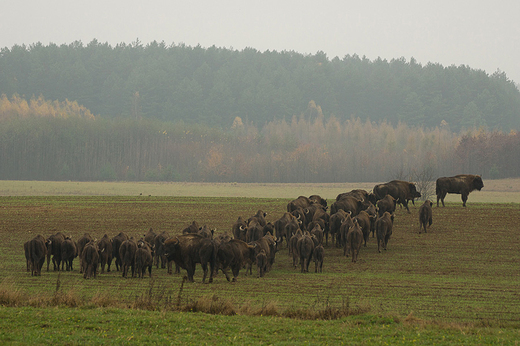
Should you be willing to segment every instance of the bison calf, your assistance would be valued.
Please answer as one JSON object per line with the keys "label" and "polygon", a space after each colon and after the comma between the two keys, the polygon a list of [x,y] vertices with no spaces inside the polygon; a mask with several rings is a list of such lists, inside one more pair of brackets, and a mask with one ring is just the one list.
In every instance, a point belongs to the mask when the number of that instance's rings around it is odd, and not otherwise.
{"label": "bison calf", "polygon": [[315,272],[318,273],[322,273],[322,269],[324,257],[324,249],[323,245],[319,244],[321,245],[316,246],[313,253],[313,257],[315,264]]}
{"label": "bison calf", "polygon": [[432,208],[433,204],[430,200],[426,200],[421,206],[419,210],[419,217],[420,227],[419,234],[424,229],[425,234],[427,231],[427,222],[430,227],[432,223]]}
{"label": "bison calf", "polygon": [[268,262],[267,256],[265,250],[262,249],[256,256],[256,260],[258,271],[258,277],[263,277],[265,274],[267,268]]}
{"label": "bison calf", "polygon": [[151,273],[153,262],[152,252],[150,244],[148,242],[140,240],[137,244],[137,249],[135,255],[135,265],[139,278],[143,278],[147,268],[148,268],[149,275],[151,278],[152,274]]}

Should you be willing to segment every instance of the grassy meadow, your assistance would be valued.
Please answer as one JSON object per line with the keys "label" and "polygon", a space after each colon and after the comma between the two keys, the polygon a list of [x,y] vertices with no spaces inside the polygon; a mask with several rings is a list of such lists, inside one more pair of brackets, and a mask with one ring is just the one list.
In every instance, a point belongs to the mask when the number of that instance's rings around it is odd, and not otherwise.
{"label": "grassy meadow", "polygon": [[[494,190],[490,182],[484,181],[485,189],[470,194],[467,208],[463,208],[458,196],[451,196],[445,208],[434,206],[433,224],[427,233],[419,234],[418,205],[412,206],[410,215],[403,209],[397,209],[393,234],[386,251],[379,254],[374,237],[361,249],[358,264],[342,256],[342,250],[326,245],[323,274],[316,274],[312,263],[310,273],[303,274],[293,267],[285,243],[281,246],[272,270],[263,278],[241,272],[237,283],[228,283],[221,273],[212,284],[201,284],[202,271],[199,265],[195,273],[195,283],[183,283],[182,275],[168,275],[165,269],[152,269],[153,278],[123,279],[113,264],[111,273],[99,274],[96,279],[84,280],[79,272],[77,259],[72,272],[58,272],[42,270],[42,277],[32,277],[26,270],[23,243],[38,234],[46,236],[59,231],[78,239],[86,232],[99,239],[106,233],[111,237],[122,231],[130,236],[141,237],[151,227],[157,233],[164,231],[176,234],[194,220],[216,229],[216,233],[229,233],[238,216],[249,217],[259,209],[267,211],[267,221],[274,221],[282,215],[289,200],[300,195],[321,194],[331,201],[337,193],[364,186],[288,186],[287,190],[274,186],[253,186],[261,197],[226,195],[227,189],[217,184],[191,185],[194,196],[147,192],[143,184],[135,184],[127,194],[111,194],[111,184],[88,188],[102,193],[70,192],[51,194],[40,192],[75,182],[40,187],[38,182],[19,182],[41,193],[31,195],[12,182],[0,184],[0,341],[18,344],[79,344],[173,343],[244,344],[270,343],[279,344],[319,343],[334,344],[506,344],[517,345],[520,338],[520,239],[518,235],[519,206],[516,200],[484,203],[481,198]],[[495,189],[516,192],[515,181],[497,183]],[[229,194],[241,194],[247,187],[229,185]],[[157,188],[171,184],[149,184]]]}

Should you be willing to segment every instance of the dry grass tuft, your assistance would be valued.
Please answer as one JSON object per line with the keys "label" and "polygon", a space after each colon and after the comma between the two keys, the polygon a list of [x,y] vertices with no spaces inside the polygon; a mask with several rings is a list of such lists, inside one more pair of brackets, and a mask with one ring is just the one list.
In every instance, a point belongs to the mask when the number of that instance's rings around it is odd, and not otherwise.
{"label": "dry grass tuft", "polygon": [[25,299],[20,289],[16,288],[13,282],[11,282],[6,279],[0,283],[0,306],[6,306],[15,307],[21,304]]}
{"label": "dry grass tuft", "polygon": [[236,310],[232,303],[229,299],[222,299],[214,295],[211,296],[204,296],[193,302],[189,303],[185,306],[181,308],[182,311],[189,312],[202,312],[210,314],[214,314],[231,316],[236,314]]}

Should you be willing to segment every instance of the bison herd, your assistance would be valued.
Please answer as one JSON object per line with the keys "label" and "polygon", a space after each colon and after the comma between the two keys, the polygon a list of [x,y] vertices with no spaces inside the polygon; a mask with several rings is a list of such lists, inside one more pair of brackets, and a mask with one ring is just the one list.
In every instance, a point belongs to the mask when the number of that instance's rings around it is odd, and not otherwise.
{"label": "bison herd", "polygon": [[[96,277],[98,273],[110,272],[112,261],[123,277],[137,277],[152,276],[152,266],[166,268],[171,275],[175,263],[175,271],[186,270],[188,281],[194,282],[195,264],[200,264],[203,271],[203,280],[211,282],[220,269],[228,281],[236,281],[241,269],[246,269],[246,274],[252,274],[252,268],[256,264],[258,276],[262,277],[272,269],[278,249],[286,248],[294,268],[300,267],[302,273],[309,271],[310,262],[315,262],[315,272],[322,272],[325,248],[331,246],[342,248],[344,256],[351,256],[352,262],[356,263],[362,246],[366,247],[370,234],[377,239],[378,253],[386,249],[393,230],[396,206],[401,205],[410,213],[407,203],[421,197],[414,183],[400,180],[394,180],[387,183],[375,185],[372,192],[358,189],[339,194],[329,208],[326,200],[317,195],[299,197],[287,203],[287,211],[278,219],[268,223],[265,213],[261,210],[247,219],[239,216],[231,228],[231,234],[217,234],[205,225],[201,227],[195,220],[183,230],[181,234],[173,236],[166,232],[157,234],[151,229],[138,240],[127,236],[122,232],[111,238],[105,234],[99,241],[86,234],[76,241],[60,232],[45,238],[39,235],[24,244],[27,269],[33,275],[40,275],[46,258],[49,272],[51,260],[54,270],[73,270],[73,260],[79,256],[79,270],[85,278]],[[483,188],[482,177],[474,175],[459,175],[454,177],[439,178],[436,182],[437,207],[440,199],[444,207],[444,199],[447,193],[461,193],[464,207],[471,191]],[[432,201],[426,200],[419,208],[420,232],[425,232],[432,223]]]}

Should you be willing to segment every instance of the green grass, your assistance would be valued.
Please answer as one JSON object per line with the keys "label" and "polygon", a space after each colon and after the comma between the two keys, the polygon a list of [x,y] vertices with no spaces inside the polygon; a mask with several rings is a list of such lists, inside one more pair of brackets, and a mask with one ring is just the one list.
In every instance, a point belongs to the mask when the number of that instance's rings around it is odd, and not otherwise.
{"label": "green grass", "polygon": [[456,325],[424,324],[412,318],[404,321],[397,321],[391,318],[371,315],[356,316],[330,321],[296,321],[286,318],[259,316],[225,316],[196,313],[163,312],[136,310],[125,310],[109,308],[77,309],[51,308],[45,309],[29,307],[25,308],[0,308],[0,342],[16,344],[90,344],[94,345],[119,344],[234,344],[238,345],[251,344],[331,344],[336,345],[347,344],[370,345],[481,345],[486,344],[517,345],[520,334],[517,329],[480,327],[469,327]]}
{"label": "green grass", "polygon": [[[202,299],[217,299],[230,307],[239,316],[217,316],[205,314],[176,312],[169,308],[179,295],[183,275],[168,275],[164,269],[152,269],[153,279],[122,279],[119,272],[100,274],[97,279],[84,280],[78,272],[77,260],[74,272],[48,272],[44,269],[41,277],[33,277],[25,271],[23,243],[39,233],[47,237],[58,230],[78,239],[85,231],[99,239],[106,233],[112,237],[121,231],[139,238],[151,227],[157,232],[166,231],[176,235],[193,220],[217,229],[216,233],[229,232],[237,216],[249,217],[261,209],[268,213],[267,221],[274,221],[282,215],[288,200],[280,198],[214,198],[143,196],[21,196],[0,198],[0,305],[7,306],[0,309],[0,339],[14,343],[122,343],[129,338],[137,343],[158,342],[226,343],[230,337],[234,343],[301,343],[410,344],[414,339],[420,344],[514,344],[519,339],[520,311],[518,262],[520,243],[518,224],[519,204],[470,203],[463,209],[459,203],[450,203],[444,208],[434,207],[433,225],[427,234],[418,234],[417,206],[410,213],[397,209],[393,234],[386,252],[379,254],[373,237],[361,251],[358,264],[342,256],[342,249],[325,247],[324,274],[303,274],[292,268],[285,244],[278,253],[273,270],[262,279],[241,272],[237,283],[228,283],[221,273],[212,284],[201,284],[201,267],[196,270],[194,283],[185,283],[181,293],[181,306],[193,306]],[[352,311],[352,316],[331,321],[315,320],[308,321],[282,317],[294,315],[304,318],[305,312],[346,308]],[[16,330],[26,323],[23,335]]]}

